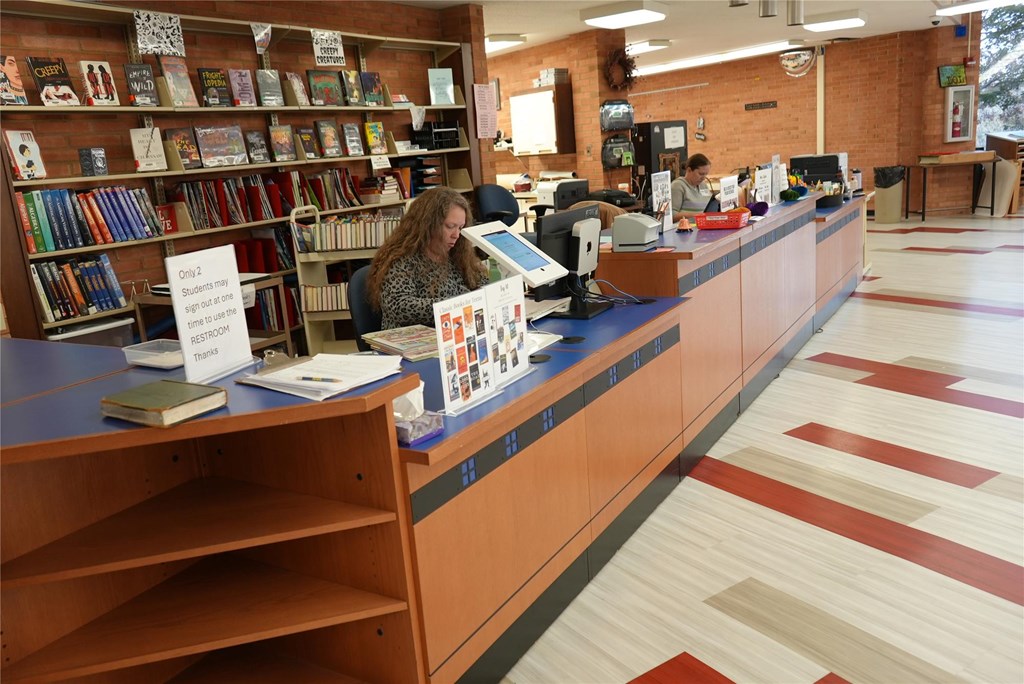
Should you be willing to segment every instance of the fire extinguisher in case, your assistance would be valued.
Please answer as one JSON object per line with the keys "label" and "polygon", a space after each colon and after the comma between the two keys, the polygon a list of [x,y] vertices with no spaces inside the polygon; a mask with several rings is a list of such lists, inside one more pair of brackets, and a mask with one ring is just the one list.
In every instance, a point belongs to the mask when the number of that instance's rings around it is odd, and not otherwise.
{"label": "fire extinguisher in case", "polygon": [[952,113],[952,137],[957,138],[962,137],[961,106],[959,102],[954,102]]}

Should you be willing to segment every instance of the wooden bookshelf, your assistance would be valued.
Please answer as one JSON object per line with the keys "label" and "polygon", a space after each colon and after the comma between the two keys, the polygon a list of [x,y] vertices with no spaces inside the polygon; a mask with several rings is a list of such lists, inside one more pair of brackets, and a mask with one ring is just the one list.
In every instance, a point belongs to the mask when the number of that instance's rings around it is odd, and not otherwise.
{"label": "wooden bookshelf", "polygon": [[224,684],[231,681],[242,682],[246,684],[280,684],[285,681],[306,684],[365,684],[363,681],[310,663],[299,659],[268,653],[257,647],[236,647],[205,656],[202,660],[169,681],[168,684]]}

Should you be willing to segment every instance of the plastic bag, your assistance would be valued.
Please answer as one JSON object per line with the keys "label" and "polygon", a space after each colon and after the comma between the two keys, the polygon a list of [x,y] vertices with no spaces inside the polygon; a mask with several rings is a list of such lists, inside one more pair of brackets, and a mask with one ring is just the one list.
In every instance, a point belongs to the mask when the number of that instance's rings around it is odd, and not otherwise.
{"label": "plastic bag", "polygon": [[903,180],[905,171],[904,166],[890,166],[886,167],[874,167],[874,188],[887,188],[892,187]]}

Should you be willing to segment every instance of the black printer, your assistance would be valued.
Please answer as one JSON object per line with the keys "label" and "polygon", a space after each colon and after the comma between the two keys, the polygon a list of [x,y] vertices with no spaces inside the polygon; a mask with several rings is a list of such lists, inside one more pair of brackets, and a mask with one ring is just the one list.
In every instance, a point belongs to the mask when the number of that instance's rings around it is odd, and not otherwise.
{"label": "black printer", "polygon": [[627,192],[621,190],[609,189],[603,189],[590,193],[587,197],[588,200],[592,200],[606,202],[618,207],[631,207],[636,205],[637,201],[635,197]]}

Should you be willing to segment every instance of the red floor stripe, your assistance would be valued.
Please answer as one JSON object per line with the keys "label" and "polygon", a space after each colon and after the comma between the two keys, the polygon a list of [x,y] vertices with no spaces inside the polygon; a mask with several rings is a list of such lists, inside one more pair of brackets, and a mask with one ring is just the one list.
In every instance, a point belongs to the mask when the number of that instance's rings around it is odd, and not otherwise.
{"label": "red floor stripe", "polygon": [[838,675],[830,672],[826,675],[820,679],[814,684],[851,684],[848,681]]}
{"label": "red floor stripe", "polygon": [[932,252],[937,253],[946,253],[967,254],[986,255],[991,253],[991,250],[990,250],[955,248],[941,248],[919,247],[905,247],[902,251]]}
{"label": "red floor stripe", "polygon": [[934,535],[831,500],[710,457],[704,457],[691,473],[690,477],[786,515],[919,565],[950,578],[1020,605],[1024,605],[1024,567],[1017,565]]}
{"label": "red floor stripe", "polygon": [[1024,245],[1001,245],[997,247],[997,249],[1016,250],[1024,250]]}
{"label": "red floor stripe", "polygon": [[1018,317],[1024,317],[1024,309],[978,304],[974,304],[967,302],[955,302],[923,298],[862,292],[852,292],[852,297],[913,304],[975,312],[997,314]]}
{"label": "red floor stripe", "polygon": [[1024,403],[948,388],[948,386],[965,379],[958,376],[911,368],[827,352],[810,357],[809,360],[872,373],[874,375],[855,381],[856,383],[966,407],[1024,419]]}
{"label": "red floor stripe", "polygon": [[632,680],[630,684],[733,684],[733,680],[722,675],[691,655],[684,652],[650,671]]}
{"label": "red floor stripe", "polygon": [[812,422],[784,432],[789,436],[908,471],[968,488],[973,488],[998,475],[998,472],[959,462],[951,459],[877,440]]}

